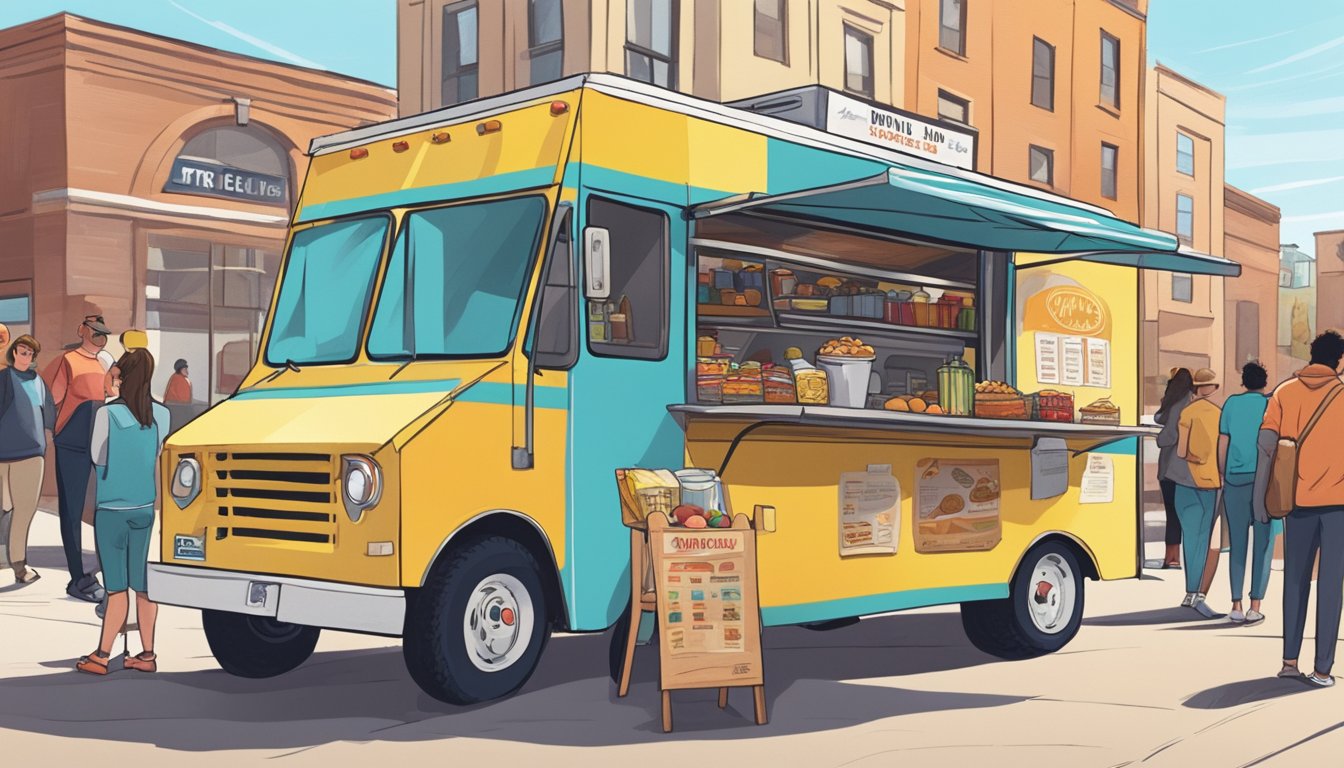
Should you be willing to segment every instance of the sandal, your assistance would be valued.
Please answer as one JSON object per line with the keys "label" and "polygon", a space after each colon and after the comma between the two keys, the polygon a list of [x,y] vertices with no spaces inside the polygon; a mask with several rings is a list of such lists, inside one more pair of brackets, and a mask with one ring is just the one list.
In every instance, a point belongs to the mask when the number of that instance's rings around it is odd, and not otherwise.
{"label": "sandal", "polygon": [[123,666],[126,668],[148,673],[156,672],[157,668],[157,655],[151,651],[144,651],[134,656],[129,656],[124,659]]}
{"label": "sandal", "polygon": [[[100,651],[96,651],[88,655],[80,657],[76,665],[78,671],[101,676],[106,676],[109,672],[108,665],[110,661],[110,654],[105,654]],[[98,657],[102,658],[101,662]]]}
{"label": "sandal", "polygon": [[15,579],[16,583],[23,585],[31,584],[41,578],[39,573],[33,569],[26,567],[16,574]]}

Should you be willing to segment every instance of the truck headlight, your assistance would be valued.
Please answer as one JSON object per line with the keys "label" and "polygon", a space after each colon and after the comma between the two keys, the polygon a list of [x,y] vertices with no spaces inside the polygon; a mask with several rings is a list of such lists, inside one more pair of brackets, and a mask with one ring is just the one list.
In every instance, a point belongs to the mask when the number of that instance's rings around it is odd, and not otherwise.
{"label": "truck headlight", "polygon": [[200,466],[195,458],[188,456],[180,458],[173,474],[170,490],[172,498],[179,508],[183,509],[191,503],[200,493],[201,474]]}
{"label": "truck headlight", "polygon": [[381,496],[382,475],[380,465],[370,457],[362,455],[344,455],[342,459],[342,492],[345,509],[352,522],[358,522],[365,510],[377,505]]}

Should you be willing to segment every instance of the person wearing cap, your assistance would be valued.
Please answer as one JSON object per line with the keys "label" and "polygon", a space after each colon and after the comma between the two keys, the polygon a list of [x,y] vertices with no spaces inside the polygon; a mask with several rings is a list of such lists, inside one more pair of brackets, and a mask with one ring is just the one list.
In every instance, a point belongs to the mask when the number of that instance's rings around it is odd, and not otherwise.
{"label": "person wearing cap", "polygon": [[192,400],[192,391],[190,379],[188,362],[184,359],[177,359],[174,365],[174,373],[169,379],[162,399],[165,404],[190,404]]}
{"label": "person wearing cap", "polygon": [[54,433],[60,531],[70,579],[66,591],[72,597],[94,603],[101,602],[107,594],[94,575],[85,572],[82,557],[82,531],[85,502],[93,465],[90,449],[95,412],[109,394],[109,374],[112,362],[105,348],[110,332],[101,315],[85,315],[77,330],[80,341],[78,346],[65,352],[47,372],[50,376],[49,386],[57,411]]}
{"label": "person wearing cap", "polygon": [[1178,424],[1176,455],[1185,462],[1188,472],[1188,485],[1184,477],[1177,479],[1175,494],[1177,512],[1181,523],[1185,566],[1186,604],[1208,619],[1220,616],[1208,606],[1202,589],[1220,489],[1222,484],[1217,457],[1219,438],[1220,408],[1208,399],[1219,387],[1215,372],[1207,368],[1201,368],[1193,374],[1193,399],[1181,412]]}

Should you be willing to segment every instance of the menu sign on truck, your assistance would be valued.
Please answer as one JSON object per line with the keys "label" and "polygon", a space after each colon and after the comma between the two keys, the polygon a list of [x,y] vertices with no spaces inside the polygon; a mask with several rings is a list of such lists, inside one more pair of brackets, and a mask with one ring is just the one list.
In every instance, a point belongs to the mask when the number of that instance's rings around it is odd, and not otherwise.
{"label": "menu sign on truck", "polygon": [[925,458],[916,463],[917,481],[914,530],[915,550],[920,553],[992,550],[1001,541],[999,460],[935,459]]}
{"label": "menu sign on truck", "polygon": [[968,130],[957,129],[941,122],[936,122],[906,113],[876,106],[838,93],[827,92],[825,131],[888,149],[919,156],[941,163],[973,171],[975,162],[975,134]]}
{"label": "menu sign on truck", "polygon": [[898,481],[891,473],[891,465],[869,465],[866,472],[846,472],[841,474],[839,489],[839,552],[842,557],[869,554],[896,554],[899,539],[900,487]]}

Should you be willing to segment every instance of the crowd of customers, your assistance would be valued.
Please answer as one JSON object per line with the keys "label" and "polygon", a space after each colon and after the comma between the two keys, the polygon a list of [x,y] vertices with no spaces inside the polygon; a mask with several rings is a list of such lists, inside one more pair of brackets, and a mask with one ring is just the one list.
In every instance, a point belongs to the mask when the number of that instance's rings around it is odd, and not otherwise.
{"label": "crowd of customers", "polygon": [[[107,675],[114,637],[126,630],[130,612],[130,590],[135,592],[135,618],[144,651],[123,661],[124,668],[150,672],[157,670],[154,642],[157,607],[149,598],[147,587],[148,560],[157,492],[155,466],[170,428],[168,409],[150,395],[155,362],[138,331],[122,335],[123,355],[115,361],[105,349],[110,332],[101,315],[87,315],[77,329],[79,342],[56,357],[40,377],[36,363],[43,347],[31,334],[9,340],[9,330],[0,324],[4,361],[0,374],[0,498],[8,540],[2,553],[19,589],[37,581],[42,575],[28,562],[27,545],[31,525],[39,503],[49,446],[55,448],[59,526],[68,574],[66,593],[72,598],[98,604],[102,625],[97,648],[75,664],[78,671]],[[95,482],[94,531],[98,568],[89,569],[84,562],[82,534],[89,478]],[[179,361],[176,386],[189,385],[184,361]]]}

